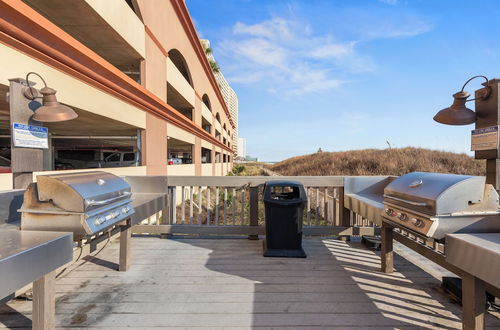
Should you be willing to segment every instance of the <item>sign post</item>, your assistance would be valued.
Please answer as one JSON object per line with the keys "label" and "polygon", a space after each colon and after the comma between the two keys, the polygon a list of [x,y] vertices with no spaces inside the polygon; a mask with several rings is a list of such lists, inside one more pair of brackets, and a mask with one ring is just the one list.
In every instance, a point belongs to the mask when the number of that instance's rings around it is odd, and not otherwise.
{"label": "sign post", "polygon": [[[40,102],[27,99],[23,94],[24,88],[28,85],[24,79],[19,78],[10,80],[9,98],[11,129],[11,166],[13,177],[13,189],[25,189],[32,181],[32,172],[43,170],[43,154],[44,140],[43,135],[48,136],[48,130],[42,126],[39,122],[32,120],[32,116],[35,110],[41,106]],[[45,148],[49,147],[46,144]],[[35,84],[30,82],[31,85]]]}
{"label": "sign post", "polygon": [[500,91],[500,80],[494,79],[489,81],[489,86],[491,89],[491,95],[485,100],[481,99],[480,95],[484,92],[484,88],[476,91],[475,110],[477,117],[475,127],[476,129],[472,131],[472,135],[471,139],[472,143],[471,149],[475,152],[475,159],[486,159],[486,183],[493,185],[498,192],[500,189],[500,170],[499,149],[500,145],[498,141],[498,127],[500,123],[499,103],[500,99],[499,95]]}

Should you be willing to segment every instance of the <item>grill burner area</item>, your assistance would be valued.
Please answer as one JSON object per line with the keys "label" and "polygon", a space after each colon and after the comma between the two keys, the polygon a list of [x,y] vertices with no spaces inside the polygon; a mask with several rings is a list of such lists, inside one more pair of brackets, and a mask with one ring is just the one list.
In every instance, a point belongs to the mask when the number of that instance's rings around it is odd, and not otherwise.
{"label": "grill burner area", "polygon": [[395,227],[401,227],[421,236],[441,239],[450,233],[491,232],[500,231],[499,196],[493,186],[485,183],[485,177],[419,172],[415,172],[398,177],[384,189],[384,209],[382,213],[385,222]]}
{"label": "grill burner area", "polygon": [[113,226],[130,218],[135,213],[131,203],[131,189],[129,184],[124,180],[110,173],[99,171],[37,176],[37,183],[30,184],[25,193],[23,205],[19,211],[22,212],[21,219],[21,230],[37,230],[73,232],[75,241],[80,240],[84,237],[108,230]]}

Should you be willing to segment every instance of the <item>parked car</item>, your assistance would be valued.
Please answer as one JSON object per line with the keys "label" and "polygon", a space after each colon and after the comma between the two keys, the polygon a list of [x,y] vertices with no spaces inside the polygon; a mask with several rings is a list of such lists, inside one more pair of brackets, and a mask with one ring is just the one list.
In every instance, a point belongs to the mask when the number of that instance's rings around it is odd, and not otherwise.
{"label": "parked car", "polygon": [[182,159],[180,158],[169,158],[168,161],[168,165],[178,165],[182,164]]}
{"label": "parked car", "polygon": [[58,150],[56,156],[56,161],[71,166],[76,169],[89,168],[102,168],[117,167],[138,166],[138,153],[131,151],[103,150]]}
{"label": "parked car", "polygon": [[59,162],[60,161],[55,161],[55,170],[69,170],[74,169],[73,165],[69,163]]}

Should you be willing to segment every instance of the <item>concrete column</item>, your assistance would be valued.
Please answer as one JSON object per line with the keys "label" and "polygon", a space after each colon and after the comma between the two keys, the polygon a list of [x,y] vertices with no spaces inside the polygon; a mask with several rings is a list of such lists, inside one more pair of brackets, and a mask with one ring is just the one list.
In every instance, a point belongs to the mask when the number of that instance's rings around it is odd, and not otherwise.
{"label": "concrete column", "polygon": [[202,101],[200,96],[195,91],[195,106],[193,110],[193,121],[198,125],[201,127],[202,125]]}
{"label": "concrete column", "polygon": [[149,113],[146,116],[146,124],[145,137],[143,140],[143,164],[147,166],[147,175],[167,175],[167,126],[165,121]]}
{"label": "concrete column", "polygon": [[196,136],[195,141],[193,153],[193,162],[195,165],[195,175],[197,176],[201,176],[201,138],[197,137]]}
{"label": "concrete column", "polygon": [[211,155],[212,174],[212,176],[213,176],[217,175],[215,169],[215,145],[212,144]]}
{"label": "concrete column", "polygon": [[[146,129],[142,136],[142,164],[147,166],[147,175],[166,175],[167,171],[167,128],[166,121],[152,114],[146,113]],[[141,84],[161,99],[166,102],[167,96],[166,57],[150,37],[146,35],[146,60],[141,62]]]}

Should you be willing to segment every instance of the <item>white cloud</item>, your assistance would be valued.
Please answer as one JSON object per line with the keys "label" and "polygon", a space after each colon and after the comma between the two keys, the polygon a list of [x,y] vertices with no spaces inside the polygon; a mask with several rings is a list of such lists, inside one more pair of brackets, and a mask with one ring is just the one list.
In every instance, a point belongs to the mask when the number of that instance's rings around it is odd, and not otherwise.
{"label": "white cloud", "polygon": [[259,23],[251,25],[247,25],[238,21],[233,28],[233,34],[241,34],[267,38],[273,40],[275,39],[288,40],[293,38],[293,33],[290,27],[290,22],[282,18],[275,18]]}
{"label": "white cloud", "polygon": [[369,39],[396,38],[403,37],[411,37],[419,35],[430,31],[434,27],[431,23],[421,20],[416,19],[409,16],[407,20],[395,21],[387,21],[377,25],[372,26],[372,28],[366,30],[364,34]]}
{"label": "white cloud", "polygon": [[340,87],[355,75],[374,71],[376,66],[369,56],[359,53],[358,48],[359,43],[378,38],[408,37],[428,31],[431,27],[423,21],[409,19],[404,25],[398,18],[396,23],[387,20],[374,25],[357,40],[340,40],[330,33],[319,33],[314,31],[308,22],[280,17],[273,18],[253,24],[246,24],[238,21],[234,24],[231,35],[219,44],[218,50],[221,55],[229,59],[230,65],[224,67],[224,73],[231,82],[245,84],[258,84],[261,89],[270,93],[288,96],[327,92]]}
{"label": "white cloud", "polygon": [[226,46],[233,54],[241,59],[244,59],[265,66],[281,66],[286,60],[288,56],[286,49],[276,44],[264,39],[250,38],[252,39],[244,39],[239,42],[234,43],[232,42]]}
{"label": "white cloud", "polygon": [[352,55],[354,52],[354,48],[355,42],[351,42],[343,44],[328,44],[317,47],[319,48],[314,49],[310,52],[310,56],[314,58],[322,59],[329,58],[341,58],[348,55]]}

